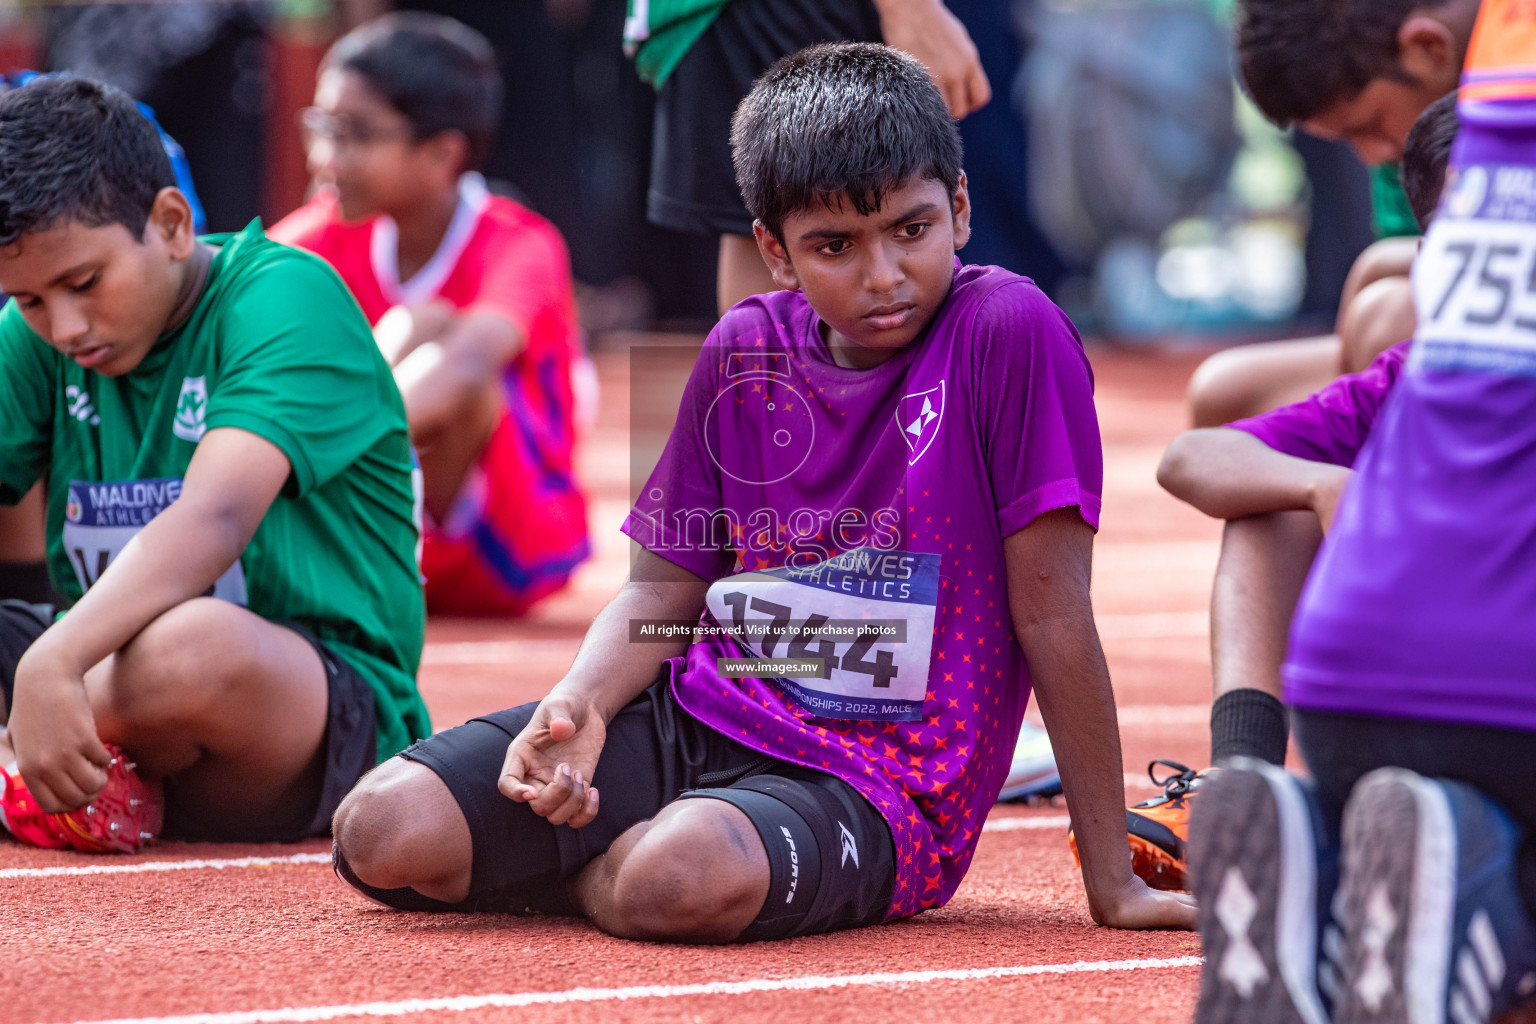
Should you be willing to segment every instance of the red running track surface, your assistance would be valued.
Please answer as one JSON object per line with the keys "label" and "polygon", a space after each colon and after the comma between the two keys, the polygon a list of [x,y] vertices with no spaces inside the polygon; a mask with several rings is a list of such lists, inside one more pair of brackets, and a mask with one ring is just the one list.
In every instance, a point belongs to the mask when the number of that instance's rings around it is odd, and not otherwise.
{"label": "red running track surface", "polygon": [[[752,947],[692,948],[615,941],[580,920],[393,914],[353,896],[328,871],[325,842],[280,846],[161,844],[136,857],[106,858],[27,849],[0,837],[0,1024],[41,1024],[182,1016],[210,1024],[379,1017],[432,1022],[785,1021],[1129,1021],[1151,1024],[1188,1021],[1198,980],[1198,942],[1191,934],[1114,932],[1093,927],[1065,841],[1065,809],[1059,806],[995,810],[967,880],[947,908],[890,926]],[[1164,444],[1184,426],[1182,394],[1196,355],[1098,351],[1094,359],[1106,457],[1106,495],[1095,566],[1095,599],[1122,715],[1129,798],[1149,795],[1140,768],[1155,756],[1203,766],[1208,750],[1206,605],[1219,527],[1161,493],[1152,476]],[[420,681],[438,727],[541,696],[567,666],[587,622],[625,575],[629,542],[616,532],[630,492],[630,357],[624,352],[600,355],[603,408],[581,456],[592,494],[598,555],[569,589],[517,624],[434,621]],[[688,353],[637,360],[637,426],[648,426],[677,394]],[[181,870],[158,870],[166,861],[209,861]],[[77,868],[134,870],[80,875]]]}

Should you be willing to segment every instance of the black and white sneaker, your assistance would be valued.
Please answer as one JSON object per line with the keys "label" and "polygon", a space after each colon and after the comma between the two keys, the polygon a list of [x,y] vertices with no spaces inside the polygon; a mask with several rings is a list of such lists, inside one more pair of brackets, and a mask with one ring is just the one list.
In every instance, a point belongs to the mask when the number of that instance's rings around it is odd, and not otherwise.
{"label": "black and white sneaker", "polygon": [[1341,894],[1345,917],[1343,992],[1336,1020],[1345,1024],[1482,1024],[1536,994],[1536,931],[1520,897],[1515,873],[1521,833],[1504,809],[1472,787],[1456,782],[1427,779],[1404,769],[1389,768],[1370,773],[1355,786],[1344,814]]}
{"label": "black and white sneaker", "polygon": [[1190,823],[1190,856],[1205,962],[1196,1014],[1197,1024],[1327,1024],[1329,1007],[1319,987],[1320,923],[1331,905],[1337,876],[1335,852],[1325,847],[1314,798],[1306,785],[1277,766],[1240,757],[1206,777]]}

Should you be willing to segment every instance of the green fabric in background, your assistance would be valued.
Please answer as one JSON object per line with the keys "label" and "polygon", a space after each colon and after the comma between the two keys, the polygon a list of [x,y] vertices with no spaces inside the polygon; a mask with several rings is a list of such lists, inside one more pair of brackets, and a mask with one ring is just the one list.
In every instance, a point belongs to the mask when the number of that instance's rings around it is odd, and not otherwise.
{"label": "green fabric in background", "polygon": [[1390,163],[1371,166],[1370,179],[1374,230],[1378,239],[1397,236],[1416,236],[1422,233],[1419,225],[1402,187],[1399,166]]}
{"label": "green fabric in background", "polygon": [[635,60],[636,69],[642,79],[658,90],[694,44],[704,33],[730,0],[629,0],[624,32],[625,52]]}

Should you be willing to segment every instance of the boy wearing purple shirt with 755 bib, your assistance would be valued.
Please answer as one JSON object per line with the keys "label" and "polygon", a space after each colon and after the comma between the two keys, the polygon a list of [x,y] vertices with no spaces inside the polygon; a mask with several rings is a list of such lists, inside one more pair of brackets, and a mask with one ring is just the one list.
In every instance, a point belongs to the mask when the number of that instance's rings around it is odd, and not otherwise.
{"label": "boy wearing purple shirt with 755 bib", "polygon": [[1190,926],[1189,897],[1151,891],[1131,873],[1124,837],[1121,764],[1112,694],[1092,619],[1087,583],[1103,473],[1089,368],[1073,325],[1028,281],[1000,269],[959,266],[971,219],[957,134],[935,85],[916,61],[875,43],[808,48],[771,68],[738,110],[732,137],[738,176],[778,292],[741,302],[717,325],[690,376],[674,432],[623,529],[641,545],[629,581],[594,623],[572,668],[542,702],[479,719],[411,748],[357,788],[336,817],[338,874],[391,907],[581,913],[615,936],[702,942],[756,941],[877,923],[943,905],[959,885],[1007,770],[1032,684],[1053,737],[1077,832],[1090,911],[1097,922],[1118,927]]}

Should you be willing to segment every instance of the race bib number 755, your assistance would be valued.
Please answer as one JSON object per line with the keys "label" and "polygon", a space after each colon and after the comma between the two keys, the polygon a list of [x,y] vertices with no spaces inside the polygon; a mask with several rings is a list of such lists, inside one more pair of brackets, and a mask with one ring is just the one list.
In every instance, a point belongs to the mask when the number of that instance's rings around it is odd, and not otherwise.
{"label": "race bib number 755", "polygon": [[1418,323],[1411,359],[1418,366],[1470,369],[1524,376],[1536,374],[1536,172],[1525,168],[1473,166],[1462,169],[1437,213],[1413,267],[1413,290]]}
{"label": "race bib number 755", "polygon": [[[179,497],[182,481],[178,478],[91,482],[71,481],[69,486],[62,535],[66,553],[83,591],[89,589],[134,536],[150,521]],[[216,583],[208,595],[242,605],[246,604],[246,587],[239,560]]]}
{"label": "race bib number 755", "polygon": [[866,720],[909,721],[921,719],[928,681],[938,589],[940,555],[861,547],[810,566],[777,568],[739,574],[716,581],[708,590],[705,604],[719,628],[754,658],[777,659],[779,664],[798,661],[803,667],[791,674],[751,669],[740,674],[773,677],[788,698],[818,717]]}

